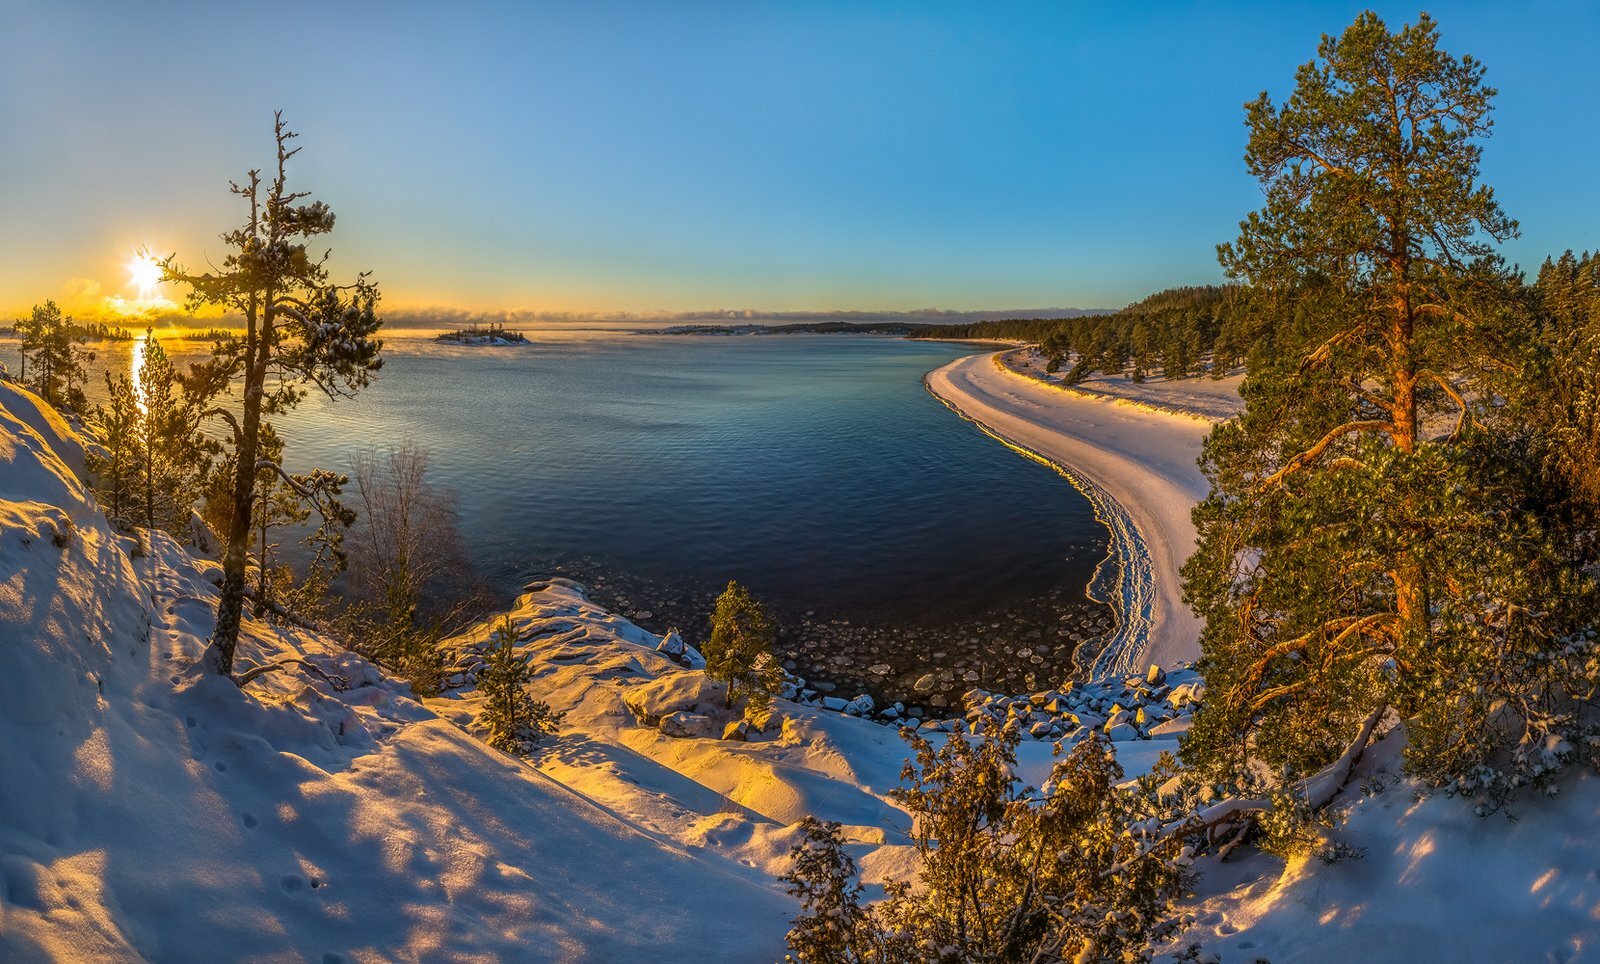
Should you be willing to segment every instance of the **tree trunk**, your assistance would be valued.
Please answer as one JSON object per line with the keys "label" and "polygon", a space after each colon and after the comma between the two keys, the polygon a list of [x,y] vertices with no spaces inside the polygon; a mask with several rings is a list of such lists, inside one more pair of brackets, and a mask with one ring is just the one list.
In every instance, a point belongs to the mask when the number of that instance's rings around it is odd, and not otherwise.
{"label": "tree trunk", "polygon": [[216,624],[212,641],[218,652],[217,670],[231,676],[242,616],[248,543],[251,535],[259,440],[260,415],[264,390],[268,319],[263,312],[261,337],[257,337],[254,304],[247,314],[247,352],[243,392],[244,408],[240,426],[229,529],[223,563],[223,579],[217,606]]}
{"label": "tree trunk", "polygon": [[268,577],[266,507],[263,505],[259,514],[258,537],[258,588],[257,592],[258,614],[268,606]]}
{"label": "tree trunk", "polygon": [[[1414,316],[1404,278],[1407,269],[1403,261],[1391,262],[1400,289],[1394,301],[1395,316],[1390,333],[1392,370],[1394,444],[1407,457],[1415,453],[1419,431],[1416,395],[1417,373],[1413,354]],[[1402,632],[1413,644],[1424,645],[1429,633],[1429,615],[1425,601],[1425,575],[1422,564],[1415,551],[1407,547],[1401,549],[1396,566],[1391,574],[1396,590],[1396,608],[1401,621]]]}

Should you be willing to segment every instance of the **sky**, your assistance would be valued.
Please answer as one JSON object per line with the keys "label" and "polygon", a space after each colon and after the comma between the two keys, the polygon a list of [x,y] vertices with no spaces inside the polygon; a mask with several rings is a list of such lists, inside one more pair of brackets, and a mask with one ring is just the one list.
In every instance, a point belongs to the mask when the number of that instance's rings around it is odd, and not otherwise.
{"label": "sky", "polygon": [[[49,297],[80,313],[139,297],[126,264],[141,246],[197,266],[224,253],[217,235],[242,217],[227,181],[271,160],[274,108],[302,135],[290,182],[332,205],[339,222],[330,242],[336,277],[372,269],[391,309],[517,310],[599,316],[721,308],[785,311],[1118,307],[1166,286],[1220,282],[1214,249],[1261,198],[1243,166],[1243,103],[1265,89],[1281,99],[1323,32],[1339,32],[1368,4],[1352,3],[657,2],[487,3],[151,3],[0,0],[0,318]],[[1566,248],[1600,248],[1600,197],[1592,177],[1600,136],[1592,95],[1600,88],[1600,3],[1432,3],[1448,51],[1478,56],[1501,95],[1482,169],[1524,235],[1504,250],[1527,267]],[[1371,4],[1393,28],[1416,17],[1415,5]]]}

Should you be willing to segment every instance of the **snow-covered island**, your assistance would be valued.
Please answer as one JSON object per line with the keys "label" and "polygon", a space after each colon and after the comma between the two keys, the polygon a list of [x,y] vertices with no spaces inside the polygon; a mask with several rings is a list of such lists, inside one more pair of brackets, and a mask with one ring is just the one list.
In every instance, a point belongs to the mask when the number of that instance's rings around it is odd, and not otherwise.
{"label": "snow-covered island", "polygon": [[521,331],[506,329],[503,324],[493,323],[482,326],[474,325],[466,328],[444,332],[434,336],[434,341],[447,344],[474,346],[504,346],[528,344],[529,340]]}
{"label": "snow-covered island", "polygon": [[[1203,425],[1191,418],[1060,392],[979,354],[930,375],[929,388],[999,437],[1061,464],[1098,492],[1126,541],[1124,591],[1140,612],[1093,677],[1036,695],[972,692],[946,718],[922,720],[864,700],[827,697],[791,678],[764,729],[730,715],[691,643],[641,627],[590,603],[581,585],[555,578],[531,583],[508,614],[495,614],[443,643],[451,671],[441,696],[427,700],[317,631],[245,619],[240,666],[301,658],[319,671],[270,673],[243,689],[203,665],[221,568],[158,531],[124,536],[109,524],[84,482],[89,441],[32,393],[0,381],[0,868],[0,959],[189,960],[296,959],[332,961],[478,959],[777,961],[798,906],[780,882],[807,815],[837,822],[873,898],[885,881],[914,879],[917,861],[908,813],[894,796],[908,752],[901,730],[960,740],[1015,722],[1029,737],[1018,747],[1018,777],[1036,785],[1048,774],[1054,745],[1108,738],[1129,780],[1175,749],[1206,687],[1184,663],[1194,642],[1167,602],[1168,558],[1192,533],[1170,529],[1196,491],[1184,460]],[[1558,802],[1525,811],[1516,824],[1476,819],[1457,799],[1421,796],[1399,769],[1397,733],[1365,753],[1335,808],[1344,821],[1333,837],[1367,856],[1330,865],[1254,854],[1230,863],[1207,857],[1168,955],[1199,946],[1200,959],[1571,959],[1590,945],[1600,904],[1600,843],[1586,830],[1600,804],[1600,779],[1575,776]],[[484,698],[476,686],[486,640],[507,617],[538,697],[566,715],[560,733],[523,760],[490,749],[477,738]]]}

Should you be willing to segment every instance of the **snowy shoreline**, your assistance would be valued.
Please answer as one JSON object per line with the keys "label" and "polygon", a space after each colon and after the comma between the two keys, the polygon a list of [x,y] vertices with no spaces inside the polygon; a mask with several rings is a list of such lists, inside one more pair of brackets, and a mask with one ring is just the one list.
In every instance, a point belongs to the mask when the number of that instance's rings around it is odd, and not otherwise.
{"label": "snowy shoreline", "polygon": [[[1118,630],[1086,670],[1093,676],[1130,672],[1148,662],[1171,666],[1197,658],[1199,622],[1182,602],[1179,568],[1195,546],[1195,531],[1189,514],[1208,489],[1195,461],[1212,419],[1143,397],[1130,400],[1112,387],[1103,392],[1067,391],[1006,365],[1003,351],[969,355],[928,373],[923,381],[927,390],[952,410],[1013,450],[1053,466],[1086,496],[1112,537],[1107,564],[1116,567],[1109,601],[1118,611]],[[1144,394],[1160,394],[1159,386]]]}
{"label": "snowy shoreline", "polygon": [[1134,671],[1134,657],[1142,653],[1149,635],[1152,608],[1151,565],[1145,541],[1125,508],[1101,486],[1064,465],[996,431],[962,409],[957,403],[937,393],[926,378],[924,383],[930,393],[954,413],[1015,452],[1051,467],[1068,480],[1089,502],[1097,519],[1110,533],[1107,555],[1098,565],[1085,591],[1088,598],[1111,607],[1116,620],[1116,629],[1096,653],[1074,652],[1073,657],[1078,672],[1088,678]]}

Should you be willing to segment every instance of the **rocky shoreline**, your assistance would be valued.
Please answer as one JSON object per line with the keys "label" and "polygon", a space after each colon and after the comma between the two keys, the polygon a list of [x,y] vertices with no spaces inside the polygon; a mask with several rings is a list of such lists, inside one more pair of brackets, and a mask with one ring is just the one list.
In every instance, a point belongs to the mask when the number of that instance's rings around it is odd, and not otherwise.
{"label": "rocky shoreline", "polygon": [[[780,697],[797,705],[845,714],[885,725],[916,731],[981,735],[997,727],[1014,725],[1026,739],[1072,743],[1097,732],[1115,743],[1177,737],[1188,730],[1193,712],[1205,696],[1205,682],[1187,665],[1165,670],[1152,664],[1143,674],[1089,676],[1081,680],[1066,676],[1046,687],[995,690],[973,684],[973,669],[959,675],[953,666],[925,672],[911,684],[916,699],[886,701],[829,680],[812,680],[793,671],[799,664],[785,660],[786,678]],[[673,629],[659,636],[628,621],[636,642],[690,670],[703,670],[705,664],[700,652]],[[483,642],[449,649],[445,685],[446,692],[474,686],[484,662]],[[650,724],[671,737],[703,737],[720,728],[708,720],[680,719],[681,713],[663,713]],[[591,592],[579,583],[558,577],[531,583],[525,589],[534,595],[555,588],[589,601]],[[1020,665],[1043,665],[1043,658],[1032,646],[990,651]],[[729,720],[723,739],[752,739],[748,730]],[[625,615],[591,603],[607,619]],[[950,660],[950,652],[936,652],[933,657]]]}
{"label": "rocky shoreline", "polygon": [[[779,624],[778,655],[785,670],[805,680],[821,697],[869,695],[878,707],[897,703],[930,719],[961,705],[962,694],[976,687],[1001,692],[1043,691],[1084,675],[1079,654],[1100,652],[1117,627],[1112,608],[1083,596],[1075,586],[1063,586],[1040,598],[957,621],[920,622],[835,617],[815,610],[775,610]],[[638,623],[667,631],[676,628],[692,642],[704,638],[715,593],[691,591],[616,575],[602,576],[586,565],[556,565],[551,572],[585,585],[596,604]]]}

